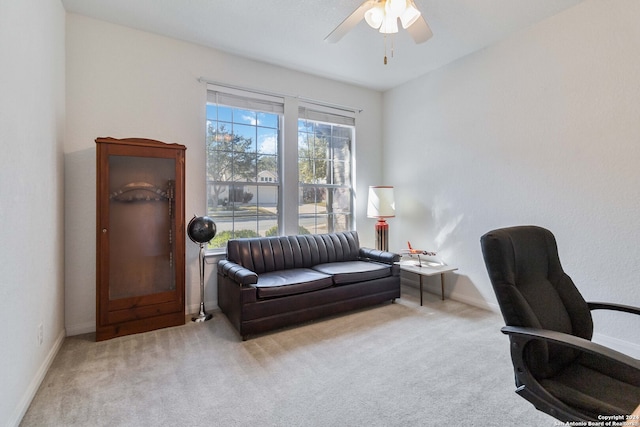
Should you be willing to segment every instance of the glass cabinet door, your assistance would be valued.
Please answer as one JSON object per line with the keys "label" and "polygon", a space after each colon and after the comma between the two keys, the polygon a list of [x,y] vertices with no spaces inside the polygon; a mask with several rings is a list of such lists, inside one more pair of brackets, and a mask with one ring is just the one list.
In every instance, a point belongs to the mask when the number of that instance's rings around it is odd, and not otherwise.
{"label": "glass cabinet door", "polygon": [[175,159],[111,155],[109,159],[109,299],[113,300],[157,293],[175,289],[173,216],[175,211]]}

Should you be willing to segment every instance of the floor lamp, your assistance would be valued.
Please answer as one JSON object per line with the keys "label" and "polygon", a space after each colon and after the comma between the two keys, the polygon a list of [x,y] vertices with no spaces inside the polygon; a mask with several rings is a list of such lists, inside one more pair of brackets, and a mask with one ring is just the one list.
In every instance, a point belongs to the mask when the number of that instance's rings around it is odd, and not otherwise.
{"label": "floor lamp", "polygon": [[367,217],[379,219],[375,226],[376,242],[376,249],[384,251],[388,251],[388,231],[389,227],[385,219],[395,217],[394,187],[390,186],[370,186],[368,196]]}
{"label": "floor lamp", "polygon": [[206,312],[204,302],[204,277],[205,255],[205,248],[209,241],[215,237],[217,229],[215,222],[210,218],[206,216],[202,216],[198,217],[194,215],[187,227],[187,234],[192,241],[200,245],[199,258],[200,286],[200,309],[198,315],[192,318],[192,322],[204,322],[209,320],[214,316],[211,314]]}

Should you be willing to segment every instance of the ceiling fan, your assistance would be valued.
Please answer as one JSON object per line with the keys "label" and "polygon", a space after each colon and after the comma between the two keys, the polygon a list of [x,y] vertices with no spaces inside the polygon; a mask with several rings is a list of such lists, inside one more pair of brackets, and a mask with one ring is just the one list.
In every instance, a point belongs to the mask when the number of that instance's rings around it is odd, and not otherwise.
{"label": "ceiling fan", "polygon": [[352,29],[363,19],[373,28],[384,34],[392,34],[398,32],[398,19],[400,19],[402,27],[407,31],[416,43],[423,43],[432,37],[433,33],[417,8],[413,0],[366,0],[325,38],[325,42],[336,43],[348,32]]}

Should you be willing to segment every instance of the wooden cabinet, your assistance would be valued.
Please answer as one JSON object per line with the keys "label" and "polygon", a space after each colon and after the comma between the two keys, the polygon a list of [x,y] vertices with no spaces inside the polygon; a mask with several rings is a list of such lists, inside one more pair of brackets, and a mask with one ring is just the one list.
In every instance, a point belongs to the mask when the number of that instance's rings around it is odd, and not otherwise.
{"label": "wooden cabinet", "polygon": [[185,177],[185,146],[176,144],[169,144],[147,139],[127,139],[97,138],[97,224],[96,236],[97,246],[96,269],[96,337],[98,341],[185,323],[185,216],[184,211]]}

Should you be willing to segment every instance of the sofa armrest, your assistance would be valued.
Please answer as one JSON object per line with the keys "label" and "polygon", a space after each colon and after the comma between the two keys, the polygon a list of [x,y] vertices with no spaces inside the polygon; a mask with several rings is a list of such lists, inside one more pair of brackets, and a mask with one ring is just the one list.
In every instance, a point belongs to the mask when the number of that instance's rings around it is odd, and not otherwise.
{"label": "sofa armrest", "polygon": [[389,264],[393,264],[400,261],[400,255],[390,252],[384,251],[368,248],[359,248],[359,255],[360,259],[374,261]]}
{"label": "sofa armrest", "polygon": [[258,275],[254,272],[238,264],[231,261],[225,259],[218,262],[218,273],[230,278],[233,281],[237,283],[242,286],[256,284],[258,279]]}

